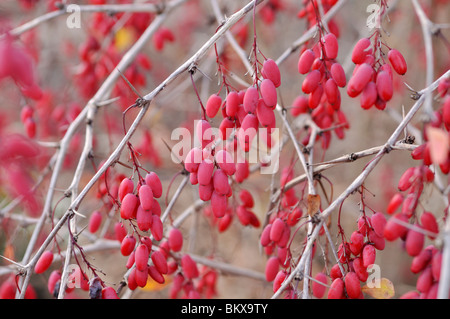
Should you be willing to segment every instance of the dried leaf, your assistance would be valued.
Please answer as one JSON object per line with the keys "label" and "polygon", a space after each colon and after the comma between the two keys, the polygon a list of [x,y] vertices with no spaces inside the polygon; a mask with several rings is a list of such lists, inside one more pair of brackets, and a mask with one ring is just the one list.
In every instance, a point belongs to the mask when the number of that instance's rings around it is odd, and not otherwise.
{"label": "dried leaf", "polygon": [[148,277],[147,283],[144,287],[140,288],[145,291],[159,291],[163,289],[169,284],[172,282],[171,277],[167,276],[165,276],[165,282],[162,284],[159,283],[155,281],[150,277]]}
{"label": "dried leaf", "polygon": [[312,217],[313,216],[319,211],[320,205],[320,196],[318,195],[313,195],[309,194],[307,200],[307,209],[308,215]]}
{"label": "dried leaf", "polygon": [[380,278],[382,279],[375,280],[369,284],[366,284],[366,285],[362,287],[362,292],[369,295],[370,296],[377,299],[388,299],[392,298],[395,294],[395,291],[393,283],[389,280],[385,278]]}
{"label": "dried leaf", "polygon": [[427,133],[430,152],[430,155],[433,163],[438,165],[446,162],[449,153],[450,147],[450,138],[447,132],[441,129],[433,127],[427,127]]}

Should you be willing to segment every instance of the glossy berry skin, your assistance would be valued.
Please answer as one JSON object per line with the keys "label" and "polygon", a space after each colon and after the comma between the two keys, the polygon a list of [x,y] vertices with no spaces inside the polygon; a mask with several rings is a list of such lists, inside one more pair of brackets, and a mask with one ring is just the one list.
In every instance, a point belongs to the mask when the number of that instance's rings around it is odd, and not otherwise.
{"label": "glossy berry skin", "polygon": [[388,58],[394,70],[400,75],[404,75],[407,71],[407,65],[405,60],[403,56],[399,51],[395,49],[391,49],[388,53]]}
{"label": "glossy berry skin", "polygon": [[51,251],[44,251],[41,256],[38,260],[35,266],[34,272],[37,274],[40,274],[45,272],[50,266],[53,260],[54,255],[53,254]]}

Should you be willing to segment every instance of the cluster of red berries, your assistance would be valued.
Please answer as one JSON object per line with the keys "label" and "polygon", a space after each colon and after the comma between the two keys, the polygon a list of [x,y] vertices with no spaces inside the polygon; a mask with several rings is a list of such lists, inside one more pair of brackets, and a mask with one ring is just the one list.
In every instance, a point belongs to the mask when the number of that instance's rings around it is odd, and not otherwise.
{"label": "cluster of red berries", "polygon": [[[307,23],[307,27],[310,28],[318,24],[318,16],[317,14],[319,6],[323,9],[323,13],[326,14],[337,2],[337,0],[302,0],[302,9],[298,10],[297,17],[300,19],[305,19]],[[333,18],[328,21],[327,25],[330,32],[334,34],[338,37],[339,35],[339,26]]]}
{"label": "cluster of red berries", "polygon": [[[264,250],[265,254],[269,257],[266,262],[265,273],[267,282],[273,282],[273,292],[277,291],[281,282],[279,278],[283,278],[287,274],[290,267],[291,254],[289,242],[291,237],[291,228],[296,226],[303,214],[300,204],[300,199],[295,195],[295,190],[292,188],[283,192],[280,209],[276,213],[271,215],[261,234],[260,243]],[[293,171],[288,167],[282,170],[280,181],[280,185],[282,189],[293,177]]]}
{"label": "cluster of red berries", "polygon": [[[364,297],[361,290],[361,282],[366,282],[368,278],[368,268],[375,263],[377,249],[382,251],[385,247],[384,233],[387,222],[385,215],[380,212],[376,212],[371,216],[363,215],[357,220],[358,229],[352,233],[349,241],[345,241],[341,243],[337,251],[339,260],[330,270],[330,277],[332,281],[327,297],[329,299],[342,299],[344,298],[357,299]],[[342,274],[341,266],[343,270],[343,265],[347,265],[347,272]]]}
{"label": "cluster of red berries", "polygon": [[[328,33],[321,38],[319,42],[314,45],[312,49],[305,49],[300,56],[298,62],[298,72],[306,76],[303,80],[301,88],[303,93],[308,96],[300,95],[295,99],[292,106],[291,113],[295,117],[301,114],[310,112],[313,120],[319,128],[324,129],[333,128],[336,135],[340,139],[344,138],[344,129],[348,129],[349,127],[345,114],[341,111],[341,94],[339,88],[344,88],[347,83],[345,72],[342,66],[337,60],[339,47],[337,37],[332,33]],[[328,149],[331,138],[331,132],[326,130],[317,138],[322,138],[322,148]],[[310,136],[306,136],[304,142],[308,142]]]}
{"label": "cluster of red berries", "polygon": [[[389,49],[387,56],[390,64],[386,63],[383,57],[379,46],[373,45],[370,38],[362,38],[356,44],[352,52],[352,60],[356,65],[351,78],[348,83],[347,90],[348,95],[353,98],[360,96],[360,104],[363,109],[369,109],[373,106],[381,110],[386,109],[386,103],[392,99],[394,91],[393,76],[393,71],[400,75],[404,75],[407,70],[407,64],[402,54],[397,49]],[[377,58],[378,54],[381,57]]]}

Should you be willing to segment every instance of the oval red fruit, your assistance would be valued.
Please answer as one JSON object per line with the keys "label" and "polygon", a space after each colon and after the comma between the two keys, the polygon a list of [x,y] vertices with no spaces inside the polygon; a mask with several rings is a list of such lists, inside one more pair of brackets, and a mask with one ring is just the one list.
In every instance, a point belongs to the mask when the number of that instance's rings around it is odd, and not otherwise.
{"label": "oval red fruit", "polygon": [[218,112],[220,108],[222,103],[222,99],[219,95],[215,94],[212,94],[208,99],[205,108],[207,117],[214,118]]}
{"label": "oval red fruit", "polygon": [[337,58],[338,54],[339,47],[338,42],[336,37],[333,33],[329,33],[323,37],[324,47],[325,54],[327,59],[329,59],[333,60]]}
{"label": "oval red fruit", "polygon": [[313,50],[309,49],[307,49],[300,55],[298,63],[298,70],[300,74],[307,74],[311,69],[311,67],[315,59],[315,55]]}
{"label": "oval red fruit", "polygon": [[151,233],[156,241],[160,241],[163,237],[163,224],[159,216],[157,215],[152,215],[152,219]]}
{"label": "oval red fruit", "polygon": [[134,259],[135,257],[135,264],[137,269],[141,271],[147,271],[147,267],[149,256],[149,252],[148,247],[144,244],[140,244],[136,249]]}
{"label": "oval red fruit", "polygon": [[151,187],[154,199],[155,198],[160,198],[162,195],[163,190],[161,181],[158,175],[154,172],[149,172],[145,177],[145,183]]}
{"label": "oval red fruit", "polygon": [[407,65],[405,60],[403,56],[399,51],[395,49],[391,49],[388,53],[388,58],[394,70],[400,75],[404,75],[407,71]]}
{"label": "oval red fruit", "polygon": [[270,59],[267,59],[263,64],[263,70],[262,68],[263,77],[272,81],[275,86],[275,87],[279,87],[281,84],[281,76],[279,68],[277,64],[274,60]]}
{"label": "oval red fruit", "polygon": [[168,238],[168,242],[169,246],[172,251],[177,252],[181,250],[183,243],[183,236],[181,232],[178,228],[172,228],[169,233]]}
{"label": "oval red fruit", "polygon": [[135,237],[131,235],[128,235],[122,240],[121,245],[121,254],[124,256],[129,256],[133,251],[135,247],[136,241]]}
{"label": "oval red fruit", "polygon": [[315,281],[312,284],[312,292],[315,298],[321,299],[325,294],[327,288],[328,282],[328,278],[324,273],[320,272],[314,277]]}
{"label": "oval red fruit", "polygon": [[138,209],[139,203],[139,199],[136,195],[132,193],[129,193],[125,195],[121,204],[120,210],[120,214],[122,219],[131,219],[136,217],[137,207]]}
{"label": "oval red fruit", "polygon": [[334,279],[329,289],[327,297],[329,299],[342,299],[344,296],[344,282],[341,278],[337,278],[335,279]]}
{"label": "oval red fruit", "polygon": [[245,112],[250,113],[255,113],[256,109],[259,99],[259,93],[256,87],[249,87],[245,92],[243,100],[243,105]]}
{"label": "oval red fruit", "polygon": [[341,64],[339,63],[333,63],[330,69],[331,75],[334,80],[339,87],[345,87],[346,83],[347,83],[346,78],[345,72]]}
{"label": "oval red fruit", "polygon": [[302,86],[302,91],[307,94],[312,93],[318,86],[320,80],[322,76],[319,70],[312,70],[306,77],[303,81]]}
{"label": "oval red fruit", "polygon": [[[409,229],[406,237],[405,246],[407,253],[411,256],[417,256],[422,250],[424,245],[425,237],[423,233],[415,230],[416,229]],[[421,228],[421,226],[415,223],[415,227],[417,227]]]}
{"label": "oval red fruit", "polygon": [[268,282],[272,282],[275,279],[279,269],[279,265],[280,265],[278,257],[274,256],[272,256],[267,260],[265,270],[265,275],[266,279]]}
{"label": "oval red fruit", "polygon": [[277,102],[277,93],[276,88],[273,82],[269,79],[265,79],[261,82],[260,87],[260,92],[265,104],[270,107],[272,107],[276,106]]}
{"label": "oval red fruit", "polygon": [[352,52],[352,62],[356,64],[360,64],[364,62],[368,53],[368,49],[371,44],[371,42],[369,38],[361,38],[356,44]]}
{"label": "oval red fruit", "polygon": [[356,71],[349,81],[347,87],[347,92],[350,97],[355,97],[359,95],[370,81],[372,78],[374,72],[373,67],[366,63],[362,63],[364,64],[359,65]]}
{"label": "oval red fruit", "polygon": [[181,265],[183,272],[183,273],[188,279],[192,279],[197,277],[199,276],[199,272],[197,266],[197,265],[190,255],[186,254],[181,258]]}
{"label": "oval red fruit", "polygon": [[382,100],[387,102],[391,100],[393,95],[393,83],[391,78],[387,71],[382,71],[377,73],[376,83],[378,95]]}
{"label": "oval red fruit", "polygon": [[50,266],[53,260],[54,255],[53,254],[51,251],[44,251],[38,260],[35,266],[34,270],[36,274],[40,274],[46,271]]}
{"label": "oval red fruit", "polygon": [[144,210],[151,210],[151,209],[153,205],[153,201],[154,197],[153,196],[153,192],[150,186],[146,184],[139,186],[139,198],[140,204]]}
{"label": "oval red fruit", "polygon": [[344,279],[345,281],[345,287],[347,294],[351,299],[356,299],[360,297],[361,291],[360,282],[358,277],[355,272],[348,272]]}
{"label": "oval red fruit", "polygon": [[236,91],[232,91],[227,94],[225,108],[226,115],[229,117],[234,117],[236,114],[238,110],[240,102],[240,99],[238,94]]}
{"label": "oval red fruit", "polygon": [[168,266],[166,258],[162,252],[158,250],[153,252],[152,251],[151,257],[153,264],[156,268],[160,274],[167,274],[168,272]]}
{"label": "oval red fruit", "polygon": [[90,233],[95,233],[99,228],[101,224],[102,220],[102,216],[101,212],[96,210],[97,211],[94,211],[90,217],[89,222],[88,228]]}
{"label": "oval red fruit", "polygon": [[270,233],[270,240],[276,242],[280,239],[284,231],[285,225],[284,221],[280,218],[277,218],[273,221]]}
{"label": "oval red fruit", "polygon": [[368,245],[365,245],[362,252],[363,266],[366,267],[370,266],[370,265],[374,264],[376,257],[376,250],[374,246],[372,245],[366,244]]}

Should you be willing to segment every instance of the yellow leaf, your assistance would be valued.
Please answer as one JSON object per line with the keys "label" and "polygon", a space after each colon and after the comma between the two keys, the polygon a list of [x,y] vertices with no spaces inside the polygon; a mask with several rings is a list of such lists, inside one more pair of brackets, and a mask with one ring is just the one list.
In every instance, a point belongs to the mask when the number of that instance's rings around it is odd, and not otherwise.
{"label": "yellow leaf", "polygon": [[120,51],[126,50],[129,46],[130,47],[133,42],[135,36],[133,30],[129,28],[125,27],[118,30],[115,35],[115,44],[116,48]]}
{"label": "yellow leaf", "polygon": [[430,155],[433,163],[438,165],[443,163],[447,160],[450,148],[450,139],[448,133],[441,129],[433,127],[427,127],[427,133],[430,152]]}
{"label": "yellow leaf", "polygon": [[165,277],[165,282],[161,284],[155,281],[149,276],[148,279],[147,283],[144,287],[140,288],[145,291],[159,291],[161,290],[171,282],[171,278],[166,276]]}
{"label": "yellow leaf", "polygon": [[385,278],[380,278],[382,279],[375,280],[366,285],[362,287],[362,292],[369,295],[370,296],[377,299],[388,299],[392,298],[395,294],[395,291],[394,286],[391,281]]}
{"label": "yellow leaf", "polygon": [[318,211],[320,207],[320,196],[318,195],[313,195],[309,194],[307,200],[307,211],[309,216],[311,216],[315,215]]}

